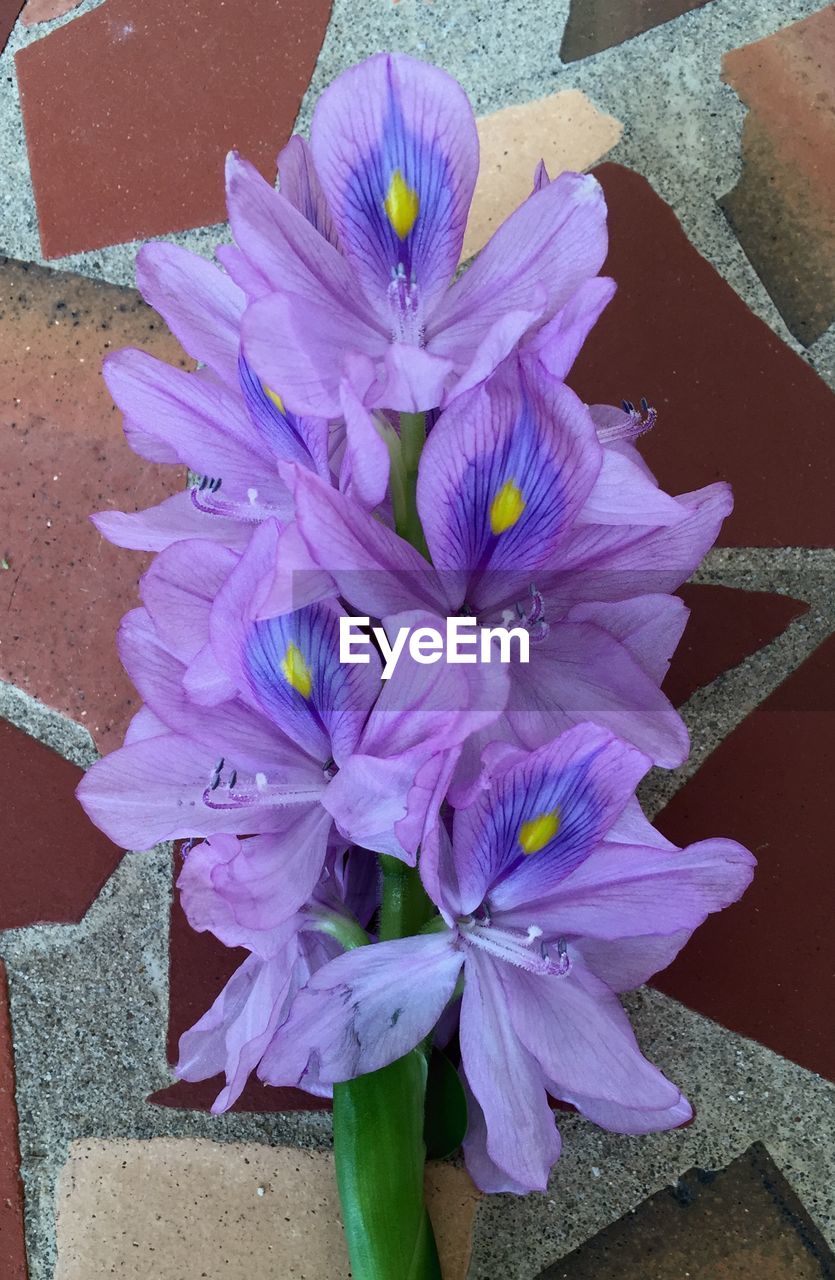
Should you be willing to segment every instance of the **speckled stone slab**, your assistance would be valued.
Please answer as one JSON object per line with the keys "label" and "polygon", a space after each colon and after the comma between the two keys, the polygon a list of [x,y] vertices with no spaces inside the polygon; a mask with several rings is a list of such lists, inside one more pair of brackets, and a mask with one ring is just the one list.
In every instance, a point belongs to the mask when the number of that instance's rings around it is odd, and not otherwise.
{"label": "speckled stone slab", "polygon": [[600,160],[618,141],[623,131],[620,122],[596,109],[587,96],[578,90],[570,89],[538,100],[510,106],[477,119],[480,150],[480,167],[462,250],[462,259],[466,260],[479,250],[503,221],[531,193],[533,176],[539,161],[544,160],[551,178],[566,170],[581,171]]}
{"label": "speckled stone slab", "polygon": [[835,1273],[835,1256],[764,1147],[759,1142],[723,1170],[716,1172],[695,1168],[682,1175],[673,1186],[654,1195],[634,1211],[540,1274],[538,1280],[602,1280],[617,1276],[619,1280],[773,1280],[831,1280]]}
{"label": "speckled stone slab", "polygon": [[835,934],[832,928],[832,835],[835,823],[835,637],[830,637],[723,742],[655,820],[664,835],[682,845],[718,831],[727,832],[751,849],[760,862],[752,884],[740,902],[707,919],[672,965],[654,980],[653,985],[732,1030],[752,1038],[805,1067],[835,1080]]}
{"label": "speckled stone slab", "polygon": [[642,452],[666,489],[678,494],[722,478],[733,483],[736,507],[719,534],[720,546],[835,546],[835,450],[832,446],[835,398],[820,378],[760,321],[688,241],[675,215],[641,176],[621,166],[605,164],[594,170],[605,190],[609,208],[610,253],[603,270],[618,281],[618,292],[586,342],[569,381],[587,402],[617,403],[646,396],[659,412],[658,426],[641,440]]}
{"label": "speckled stone slab", "polygon": [[80,4],[82,0],[26,0],[21,16],[22,23],[26,26],[31,26],[38,23],[52,20],[69,12]]}
{"label": "speckled stone slab", "polygon": [[27,1280],[27,1270],[23,1218],[23,1190],[19,1172],[19,1157],[15,1095],[15,1075],[5,967],[0,960],[0,1274],[4,1280]]}
{"label": "speckled stone slab", "polygon": [[818,339],[835,319],[835,6],[829,5],[816,14],[751,45],[731,51],[722,61],[722,75],[748,107],[742,134],[742,174],[735,188],[720,202],[743,247],[794,336],[807,345]]}
{"label": "speckled stone slab", "polygon": [[690,610],[688,622],[663,685],[664,691],[676,707],[680,706],[697,690],[707,685],[781,634],[792,621],[807,612],[809,607],[805,602],[767,592],[750,592],[717,585],[687,584],[678,591]]}
{"label": "speckled stone slab", "polygon": [[0,257],[0,427],[4,440],[0,486],[3,521],[0,545],[0,675],[84,725],[102,750],[117,745],[139,701],[118,660],[113,638],[121,616],[138,602],[136,583],[145,563],[143,556],[107,545],[87,517],[107,507],[132,510],[159,502],[184,483],[185,472],[149,463],[132,452],[123,438],[120,415],[112,404],[101,375],[102,358],[110,350],[134,344],[169,362],[186,364],[179,346],[136,292]]}
{"label": "speckled stone slab", "polygon": [[23,0],[0,0],[0,53],[4,49],[21,9]]}
{"label": "speckled stone slab", "polygon": [[[223,1144],[191,1139],[158,1139],[150,1141],[80,1141],[73,1143],[58,1188],[58,1261],[54,1280],[88,1280],[95,1276],[115,1275],[127,1280],[259,1280],[349,1280],[350,1273],[342,1232],[332,1154],[238,1143]],[[465,1172],[451,1165],[429,1164],[426,1178],[427,1202],[435,1230],[445,1280],[464,1280],[470,1253],[474,1216],[479,1196]]]}
{"label": "speckled stone slab", "polygon": [[563,62],[572,62],[622,43],[652,28],[667,22],[684,13],[703,6],[708,0],[572,0],[560,50],[560,57]]}
{"label": "speckled stone slab", "polygon": [[275,176],[274,156],[289,137],[318,54],[330,14],[331,0],[250,0],[246,7],[222,0],[109,0],[18,52],[16,64],[44,257],[50,257],[222,221],[225,215],[222,175],[226,152],[235,147],[266,173]]}
{"label": "speckled stone slab", "polygon": [[0,719],[0,771],[4,780],[3,826],[0,841],[0,929],[15,928],[41,922],[76,922],[81,919],[121,859],[123,851],[117,848],[90,822],[73,795],[83,771],[4,720]]}

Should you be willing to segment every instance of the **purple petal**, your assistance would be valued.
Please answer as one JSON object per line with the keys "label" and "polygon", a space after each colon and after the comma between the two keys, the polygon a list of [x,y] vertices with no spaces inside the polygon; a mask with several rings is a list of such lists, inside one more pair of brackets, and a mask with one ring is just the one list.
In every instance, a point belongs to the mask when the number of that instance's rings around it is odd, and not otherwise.
{"label": "purple petal", "polygon": [[641,986],[671,963],[691,936],[691,930],[685,929],[675,933],[666,935],[656,934],[610,940],[594,938],[573,939],[572,946],[579,953],[590,972],[616,992],[631,991]]}
{"label": "purple petal", "polygon": [[329,474],[328,443],[328,425],[326,420],[295,415],[281,405],[275,396],[268,393],[244,357],[240,355],[237,366],[240,389],[252,423],[261,441],[276,460],[289,461],[313,469],[327,478]]}
{"label": "purple petal", "polygon": [[487,1150],[488,1132],[484,1113],[467,1081],[465,1073],[461,1069],[460,1074],[467,1103],[468,1120],[466,1133],[462,1144],[467,1171],[479,1189],[487,1193],[510,1193],[520,1195],[526,1194],[531,1189],[511,1177],[492,1160]]}
{"label": "purple petal", "polygon": [[606,631],[626,647],[630,654],[651,679],[659,686],[663,680],[689,617],[689,610],[678,596],[653,594],[622,601],[579,604],[567,614],[567,622],[590,622]]}
{"label": "purple petal", "polygon": [[210,931],[228,947],[242,946],[267,957],[296,926],[292,923],[297,911],[307,903],[321,875],[332,824],[326,812],[318,804],[276,811],[273,831],[241,840],[231,835],[218,835],[190,850],[178,881],[182,903],[192,929]]}
{"label": "purple petal", "polygon": [[628,526],[574,526],[560,548],[560,569],[538,575],[537,587],[554,607],[566,607],[582,601],[623,600],[632,596],[673,591],[687,579],[713,544],[724,520],[733,507],[730,487],[722,482],[676,498],[682,510],[682,518],[677,524],[654,529]]}
{"label": "purple petal", "polygon": [[511,695],[508,703],[507,720],[512,738],[530,748],[537,747],[571,725],[593,721],[640,749],[657,765],[676,768],[688,756],[689,740],[685,725],[668,699],[632,656],[627,647],[598,626],[583,622],[559,622],[551,626],[546,637],[531,644],[529,664],[514,664],[511,671]]}
{"label": "purple petal", "polygon": [[[265,795],[256,794],[246,803],[210,806],[204,797],[209,790],[219,754],[183,736],[171,733],[133,743],[96,762],[83,777],[76,793],[87,814],[120,848],[143,850],[163,841],[228,832],[262,833],[271,830],[275,820],[275,802]],[[299,770],[293,777],[287,773],[281,780],[294,802],[312,802],[321,793],[315,778]]]}
{"label": "purple petal", "polygon": [[[679,850],[603,843],[552,892],[543,894],[537,903],[538,918],[557,920],[563,934],[612,940],[655,934],[668,935],[684,930],[691,932],[711,914],[739,899],[752,880],[755,860],[747,850],[732,840],[714,839],[700,842]],[[517,911],[501,914],[510,927],[526,913]]]}
{"label": "purple petal", "polygon": [[334,248],[340,249],[337,233],[314,166],[311,151],[302,135],[295,134],[279,154],[277,163],[280,192]]}
{"label": "purple petal", "polygon": [[346,445],[340,476],[340,488],[349,499],[357,502],[371,512],[385,500],[389,481],[390,463],[388,448],[374,422],[374,418],[362,404],[347,381],[343,380],[340,391],[346,430]]}
{"label": "purple petal", "polygon": [[574,293],[547,323],[525,343],[525,359],[536,358],[551,376],[563,381],[569,372],[586,338],[615,293],[616,285],[610,278],[593,276],[580,284]]}
{"label": "purple petal", "polygon": [[[637,1135],[679,1128],[693,1118],[693,1110],[687,1099],[682,1096],[672,1105],[663,1109],[635,1108],[624,1104],[585,1097],[575,1093],[570,1100],[580,1113],[593,1123],[610,1132]],[[554,1085],[552,1091],[554,1096],[559,1096],[559,1086]]]}
{"label": "purple petal", "polygon": [[183,491],[146,510],[133,513],[114,511],[102,511],[91,517],[92,521],[105,538],[116,545],[130,549],[160,551],[183,539],[211,539],[232,547],[243,547],[251,535],[252,527],[235,520],[200,512],[194,505],[189,491]]}
{"label": "purple petal", "polygon": [[527,575],[549,560],[588,497],[600,466],[601,454],[590,419],[581,401],[566,387],[545,376],[523,376],[516,362],[509,362],[488,384],[454,401],[435,424],[422,454],[418,484],[418,506],[435,567],[465,584],[469,577],[468,603],[480,610],[489,598],[505,594],[508,574]]}
{"label": "purple petal", "polygon": [[486,1127],[486,1153],[491,1163],[522,1191],[545,1190],[551,1168],[560,1155],[560,1140],[548,1102],[540,1068],[514,1030],[509,1013],[507,993],[498,973],[498,965],[488,957],[468,955],[462,1004],[460,1036],[462,1061],[469,1085],[481,1109]]}
{"label": "purple petal", "polygon": [[269,1084],[304,1084],[308,1073],[313,1083],[335,1083],[377,1070],[409,1052],[431,1031],[452,995],[464,958],[452,944],[451,935],[432,934],[359,947],[339,957],[318,971],[296,999],[289,1017],[263,1059],[258,1075]]}
{"label": "purple petal", "polygon": [[311,286],[309,293],[275,293],[257,300],[247,310],[242,325],[242,345],[247,360],[270,387],[279,392],[284,402],[296,413],[336,418],[341,412],[339,389],[352,353],[360,353],[375,364],[384,358],[390,344],[388,336],[355,314],[347,304],[346,297],[330,290],[324,285]]}
{"label": "purple petal", "polygon": [[682,515],[680,504],[661,489],[626,455],[612,448],[602,448],[602,464],[596,480],[578,517],[578,523],[583,524],[664,526],[679,523]]}
{"label": "purple petal", "polygon": [[380,313],[387,318],[398,308],[389,301],[393,273],[403,270],[406,290],[414,289],[413,308],[418,325],[437,303],[458,264],[468,210],[478,168],[478,141],[472,109],[461,87],[443,71],[401,54],[379,54],[346,71],[322,94],[316,106],[311,132],[312,153],[346,254],[354,264],[369,296],[377,299]]}
{"label": "purple petal", "polygon": [[312,557],[337,583],[341,594],[358,610],[376,618],[422,608],[445,615],[458,601],[448,600],[442,580],[418,551],[391,530],[336,491],[308,473],[297,471],[294,493],[297,523]]}
{"label": "purple petal", "polygon": [[213,542],[188,540],[174,544],[157,557],[141,580],[140,591],[143,602],[161,639],[171,652],[184,662],[191,661],[207,642],[209,635],[209,618],[212,602],[240,558],[228,548]]}
{"label": "purple petal", "polygon": [[173,368],[142,352],[126,349],[105,360],[104,377],[113,398],[126,417],[126,432],[132,444],[138,443],[131,435],[131,423],[139,427],[142,435],[173,450],[177,460],[196,472],[222,478],[225,488],[242,497],[253,487],[277,499],[282,488],[274,469],[254,448],[253,432],[240,397],[219,382]]}
{"label": "purple petal", "polygon": [[547,320],[565,305],[583,282],[597,275],[607,252],[606,209],[601,187],[591,175],[565,173],[547,186],[531,195],[496,232],[465,274],[454,284],[431,319],[427,332],[428,350],[452,358],[463,372],[491,325],[508,312],[529,310],[532,298],[538,298],[538,321]]}
{"label": "purple petal", "polygon": [[596,726],[583,723],[506,769],[470,807],[456,811],[453,832],[456,869],[461,892],[458,908],[462,915],[476,910],[488,896],[491,910],[502,910],[543,897],[589,856],[624,807],[650,763],[645,756]]}
{"label": "purple petal", "polygon": [[153,243],[144,245],[137,254],[136,267],[137,285],[146,301],[159,313],[190,356],[207,365],[233,388],[237,382],[237,363],[240,341],[240,322],[246,303],[245,295],[228,276],[205,259],[173,244]]}
{"label": "purple petal", "polygon": [[179,1078],[191,1081],[209,1079],[222,1072],[226,1077],[226,1085],[211,1108],[214,1115],[229,1109],[241,1094],[247,1081],[285,1015],[299,982],[296,957],[297,949],[293,941],[282,951],[266,960],[254,955],[249,956],[237,970],[205,1015],[181,1037],[176,1072]]}
{"label": "purple petal", "polygon": [[560,1099],[574,1103],[575,1097],[589,1098],[632,1108],[662,1110],[678,1105],[681,1092],[643,1057],[627,1017],[614,993],[585,969],[581,959],[569,951],[573,963],[566,977],[536,975],[508,965],[503,967],[502,976],[512,1027],[538,1062]]}

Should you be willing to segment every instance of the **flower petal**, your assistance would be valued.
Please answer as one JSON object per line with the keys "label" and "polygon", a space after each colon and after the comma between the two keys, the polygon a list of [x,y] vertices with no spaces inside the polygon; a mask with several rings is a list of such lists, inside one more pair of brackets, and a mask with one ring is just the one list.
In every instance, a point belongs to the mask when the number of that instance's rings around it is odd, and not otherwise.
{"label": "flower petal", "polygon": [[346,254],[354,264],[369,296],[377,298],[381,314],[390,313],[388,297],[393,275],[402,266],[407,287],[414,285],[418,318],[430,313],[457,266],[478,166],[478,141],[472,109],[461,87],[443,71],[402,54],[379,54],[341,74],[318,99],[311,130],[311,151]]}
{"label": "flower petal", "polygon": [[577,605],[567,615],[568,622],[590,622],[604,630],[624,645],[641,668],[657,685],[661,684],[668,671],[671,658],[680,640],[690,614],[681,597],[655,593],[634,597],[630,600],[606,602],[589,602]]}
{"label": "flower petal", "polygon": [[185,662],[190,662],[208,641],[210,609],[214,598],[238,562],[238,554],[217,543],[198,540],[186,540],[174,544],[156,558],[139,583],[141,597],[159,636],[170,652]]}
{"label": "flower petal", "polygon": [[460,1031],[462,1062],[471,1089],[483,1113],[486,1130],[486,1153],[491,1163],[523,1191],[545,1190],[552,1165],[560,1155],[560,1140],[548,1101],[540,1067],[516,1034],[509,1015],[508,994],[499,974],[499,965],[489,957],[471,954],[467,956]]}
{"label": "flower petal", "polygon": [[409,1052],[432,1030],[453,992],[463,961],[461,953],[453,947],[451,935],[432,934],[359,947],[340,956],[317,972],[297,998],[287,1021],[264,1056],[258,1075],[269,1084],[305,1084],[308,1074],[313,1083],[334,1083],[375,1071]]}
{"label": "flower petal", "polygon": [[470,585],[466,600],[480,610],[489,599],[506,595],[508,574],[525,575],[547,562],[587,499],[600,466],[602,454],[589,415],[579,399],[568,388],[544,375],[524,374],[516,361],[510,361],[485,385],[453,402],[432,429],[421,457],[418,485],[418,506],[433,562],[438,569]]}
{"label": "flower petal", "polygon": [[433,315],[427,330],[428,350],[452,358],[461,371],[469,363],[487,331],[504,313],[529,309],[533,298],[539,299],[538,321],[546,321],[568,302],[582,282],[597,275],[607,253],[606,212],[605,201],[599,183],[590,175],[564,173],[544,188],[532,194],[496,231],[472,265],[455,283]]}
{"label": "flower petal", "polygon": [[453,830],[454,855],[461,896],[459,907],[462,914],[471,913],[488,898],[492,913],[543,897],[589,856],[625,805],[650,764],[646,757],[595,725],[581,724],[507,768],[471,806],[456,811]]}
{"label": "flower petal", "polygon": [[615,994],[585,969],[581,958],[569,951],[573,963],[566,977],[537,975],[505,965],[502,974],[512,1026],[554,1087],[556,1096],[573,1104],[575,1097],[589,1098],[633,1108],[664,1110],[679,1104],[681,1091],[642,1055],[628,1019]]}
{"label": "flower petal", "polygon": [[145,299],[161,316],[189,355],[208,366],[232,387],[237,386],[237,362],[240,343],[240,321],[247,302],[242,290],[223,272],[200,256],[173,244],[151,243],[141,247],[136,260],[137,286]]}
{"label": "flower petal", "polygon": [[340,249],[337,233],[313,163],[313,158],[308,144],[301,135],[294,134],[279,154],[277,162],[280,192],[335,249]]}
{"label": "flower petal", "polygon": [[679,503],[650,480],[642,469],[623,453],[613,448],[602,448],[602,465],[594,484],[578,517],[578,523],[583,524],[664,526],[679,523],[682,513]]}
{"label": "flower petal", "polygon": [[615,293],[616,287],[614,280],[606,277],[593,276],[581,283],[569,299],[543,327],[525,343],[524,359],[536,358],[551,376],[563,381],[569,372],[588,334]]}

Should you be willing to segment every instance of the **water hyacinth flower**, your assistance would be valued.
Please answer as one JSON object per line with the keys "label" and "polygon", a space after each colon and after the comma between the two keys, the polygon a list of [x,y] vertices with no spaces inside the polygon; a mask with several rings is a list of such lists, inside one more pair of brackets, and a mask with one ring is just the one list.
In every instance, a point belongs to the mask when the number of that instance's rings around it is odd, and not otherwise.
{"label": "water hyacinth flower", "polygon": [[480,1115],[466,1147],[469,1170],[484,1190],[543,1190],[560,1144],[545,1092],[571,1103],[588,1118],[618,1132],[637,1133],[679,1126],[692,1114],[680,1091],[643,1057],[615,993],[639,985],[668,963],[705,916],[739,898],[751,879],[754,858],[733,840],[707,840],[680,850],[656,834],[630,800],[649,763],[646,757],[595,726],[581,724],[533,753],[498,748],[489,760],[491,783],[474,804],[455,812],[450,838],[442,822],[422,849],[422,881],[439,910],[438,931],[355,950],[320,969],[297,997],[288,1021],[262,1059],[259,1072],[266,1082],[317,1087],[379,1069],[412,1049],[431,1032],[464,975],[460,1023],[462,1069]]}
{"label": "water hyacinth flower", "polygon": [[[118,637],[122,659],[143,700],[120,749],[90,768],[77,793],[91,818],[125,848],[186,840],[179,892],[191,925],[249,953],[210,1008],[182,1038],[177,1072],[189,1081],[225,1075],[214,1111],[233,1106],[249,1076],[333,1096],[337,1172],[353,1273],[360,1280],[439,1280],[439,1263],[421,1195],[427,1057],[443,1042],[461,1065],[446,1080],[466,1101],[469,1129],[454,1136],[479,1187],[520,1193],[544,1187],[561,1147],[548,1094],[616,1133],[643,1133],[682,1125],[692,1113],[678,1088],[642,1055],[618,997],[667,965],[704,917],[736,900],[752,877],[752,855],[729,839],[674,847],[645,821],[634,792],[650,765],[679,766],[689,749],[684,723],[659,688],[688,616],[675,592],[711,546],[732,503],[724,483],[674,497],[661,488],[640,455],[639,437],[656,424],[653,409],[584,404],[564,381],[616,285],[599,274],[607,251],[605,200],[593,176],[536,172],[531,193],[460,276],[459,257],[479,160],[475,119],[462,89],[445,73],[401,54],[379,54],[340,76],[319,99],[309,144],[294,137],[278,157],[279,191],[234,153],[227,162],[227,196],[233,244],[218,247],[216,266],[173,246],[147,245],[136,264],[140,288],[199,367],[192,373],[131,350],[109,357],[104,373],[132,446],[147,459],[189,468],[190,487],[147,512],[102,512],[95,520],[111,541],[157,553]],[[396,649],[401,633],[435,633],[466,617],[478,650],[465,657]],[[344,622],[365,630],[363,657],[349,661],[340,647]],[[513,631],[528,661],[516,660],[495,630]]]}

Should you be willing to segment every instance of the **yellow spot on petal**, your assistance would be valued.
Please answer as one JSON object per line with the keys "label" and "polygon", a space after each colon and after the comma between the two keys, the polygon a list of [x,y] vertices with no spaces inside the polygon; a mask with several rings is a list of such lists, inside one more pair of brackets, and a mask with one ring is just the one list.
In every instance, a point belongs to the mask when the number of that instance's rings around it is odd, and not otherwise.
{"label": "yellow spot on petal", "polygon": [[390,223],[400,240],[404,240],[413,228],[419,212],[419,194],[407,184],[401,171],[397,168],[392,175],[384,207]]}
{"label": "yellow spot on petal", "polygon": [[507,480],[494,497],[490,507],[490,522],[493,533],[499,535],[515,525],[521,516],[526,505],[520,489],[513,480]]}
{"label": "yellow spot on petal", "polygon": [[285,414],[285,408],[284,403],[280,395],[265,385],[264,384],[263,389],[268,398],[275,404],[281,414]]}
{"label": "yellow spot on petal", "polygon": [[531,855],[539,851],[553,839],[558,832],[560,824],[559,810],[553,810],[539,815],[523,823],[519,833],[519,842],[525,855]]}
{"label": "yellow spot on petal", "polygon": [[298,646],[291,642],[288,646],[281,664],[281,671],[288,683],[305,698],[309,698],[312,686],[312,674]]}

